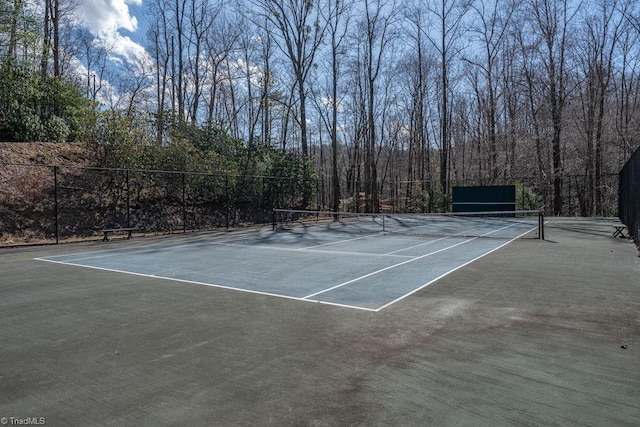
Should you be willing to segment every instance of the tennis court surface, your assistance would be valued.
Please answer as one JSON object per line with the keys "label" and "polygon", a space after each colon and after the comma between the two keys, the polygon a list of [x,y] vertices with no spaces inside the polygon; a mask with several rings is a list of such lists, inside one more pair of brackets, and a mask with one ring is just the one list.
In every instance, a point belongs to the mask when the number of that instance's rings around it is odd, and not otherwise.
{"label": "tennis court surface", "polygon": [[[461,258],[457,265],[489,251],[510,240],[484,237],[426,257],[427,253],[450,246],[456,238],[365,233],[348,237],[346,233],[304,233],[312,227],[285,226],[275,232],[268,228],[258,232],[200,233],[0,250],[0,418],[45,420],[47,426],[206,425],[340,426],[344,425],[453,426],[637,426],[640,412],[640,259],[632,242],[612,236],[612,219],[550,219],[543,240],[519,238],[380,310],[397,295],[381,298],[372,278],[367,282],[371,296],[362,291],[355,302],[328,291],[307,300],[334,298],[331,304],[308,303],[297,299],[402,262],[408,262],[388,270],[388,288],[402,287],[407,279],[420,286],[430,280],[425,275],[438,255]],[[235,288],[203,286],[155,277],[175,278],[174,273],[191,280]],[[292,296],[285,298],[234,290],[242,285],[247,290],[268,291]],[[203,272],[226,272],[212,280]],[[270,288],[257,288],[264,281]]]}
{"label": "tennis court surface", "polygon": [[538,218],[505,217],[483,218],[476,216],[460,218],[430,218],[426,222],[424,216],[391,217],[364,215],[342,218],[338,221],[304,213],[310,221],[288,221],[285,226],[214,237],[202,236],[192,241],[140,245],[40,258],[44,261],[209,286],[368,310],[381,310],[468,264],[507,245],[514,240],[528,235],[537,236]]}

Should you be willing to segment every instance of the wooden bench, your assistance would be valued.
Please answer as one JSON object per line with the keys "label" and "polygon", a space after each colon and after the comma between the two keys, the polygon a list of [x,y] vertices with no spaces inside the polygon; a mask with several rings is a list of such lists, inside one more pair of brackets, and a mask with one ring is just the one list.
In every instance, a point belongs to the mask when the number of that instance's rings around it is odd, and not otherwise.
{"label": "wooden bench", "polygon": [[626,237],[624,233],[627,227],[624,225],[613,224],[614,229],[613,236],[613,237],[617,237],[624,238]]}
{"label": "wooden bench", "polygon": [[103,229],[99,230],[103,233],[103,237],[102,241],[108,241],[108,234],[111,233],[127,233],[127,239],[131,239],[132,235],[132,232],[136,230],[138,228],[134,227],[132,228],[117,228]]}

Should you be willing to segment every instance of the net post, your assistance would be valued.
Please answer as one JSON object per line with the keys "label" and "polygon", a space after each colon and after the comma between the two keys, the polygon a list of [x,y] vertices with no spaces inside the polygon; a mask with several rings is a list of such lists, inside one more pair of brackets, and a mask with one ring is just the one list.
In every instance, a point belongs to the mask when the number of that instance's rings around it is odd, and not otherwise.
{"label": "net post", "polygon": [[544,215],[543,210],[539,210],[538,215],[538,225],[539,239],[541,240],[545,240],[544,231]]}
{"label": "net post", "polygon": [[272,230],[275,231],[276,229],[276,211],[274,208],[272,211]]}

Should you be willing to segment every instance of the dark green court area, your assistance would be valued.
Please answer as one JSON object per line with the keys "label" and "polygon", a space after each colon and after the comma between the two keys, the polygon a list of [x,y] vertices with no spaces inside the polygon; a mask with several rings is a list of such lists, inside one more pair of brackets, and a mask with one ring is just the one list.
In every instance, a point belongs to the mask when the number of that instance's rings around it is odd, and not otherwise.
{"label": "dark green court area", "polygon": [[[549,219],[545,240],[523,239],[510,240],[379,235],[340,237],[271,230],[177,235],[0,250],[0,418],[43,417],[47,425],[305,425],[322,426],[345,425],[593,425],[635,426],[640,415],[640,259],[632,242],[611,236],[613,219]],[[429,276],[436,256],[449,263],[444,273]],[[347,282],[380,271],[360,281],[368,286],[352,288]],[[477,254],[459,249],[479,245]],[[387,294],[389,289],[402,289],[399,296]],[[457,247],[426,255],[457,243]]]}

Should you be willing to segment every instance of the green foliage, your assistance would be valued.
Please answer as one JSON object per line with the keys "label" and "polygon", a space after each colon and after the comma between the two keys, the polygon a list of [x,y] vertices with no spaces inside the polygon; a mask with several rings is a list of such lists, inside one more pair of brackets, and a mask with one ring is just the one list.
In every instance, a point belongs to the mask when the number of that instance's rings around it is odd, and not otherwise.
{"label": "green foliage", "polygon": [[41,114],[46,118],[47,128],[46,140],[59,142],[71,140],[77,140],[82,131],[83,121],[84,116],[90,109],[90,102],[73,83],[68,82],[64,82],[57,78],[47,77],[41,84]]}
{"label": "green foliage", "polygon": [[50,77],[43,78],[40,74],[9,61],[0,64],[0,139],[12,141],[29,141],[62,142],[76,140],[82,131],[83,117],[89,107],[89,103],[73,84],[64,82],[59,79]]}
{"label": "green foliage", "polygon": [[[24,57],[39,51],[41,39],[40,33],[41,29],[41,19],[38,13],[38,8],[34,6],[33,2],[29,5],[23,0],[18,1],[14,0],[0,0],[0,56],[9,60],[15,60],[18,55]],[[34,56],[29,60],[37,60]]]}
{"label": "green foliage", "polygon": [[[299,182],[300,188],[313,187],[309,184],[315,179],[315,171],[310,163],[304,162],[291,153],[286,153],[267,145],[249,146],[242,141],[232,137],[223,129],[209,125],[201,127],[185,123],[172,132],[167,146],[157,146],[155,139],[144,131],[144,124],[138,120],[114,110],[96,113],[95,145],[102,151],[101,166],[114,168],[137,169],[146,169],[193,172],[222,175],[232,175],[281,177]],[[310,194],[310,190],[304,190]]]}
{"label": "green foliage", "polygon": [[156,161],[157,152],[155,153],[150,139],[133,118],[115,110],[109,110],[95,113],[95,138],[94,143],[101,153],[99,166],[126,169],[143,169],[153,167]]}
{"label": "green foliage", "polygon": [[527,186],[523,183],[516,183],[516,205],[518,209],[527,210],[535,210],[541,208],[543,204],[541,195],[537,194],[531,187]]}
{"label": "green foliage", "polygon": [[64,142],[68,139],[71,132],[70,126],[61,118],[58,116],[52,115],[49,119],[45,126],[46,139],[49,141],[58,142]]}
{"label": "green foliage", "polygon": [[240,174],[243,161],[247,158],[248,153],[242,141],[230,137],[224,129],[209,124],[202,127],[191,124],[183,124],[172,132],[172,138],[168,150],[172,154],[170,158],[174,158],[179,162],[174,164],[168,159],[164,167],[179,170],[193,170],[206,173]]}

